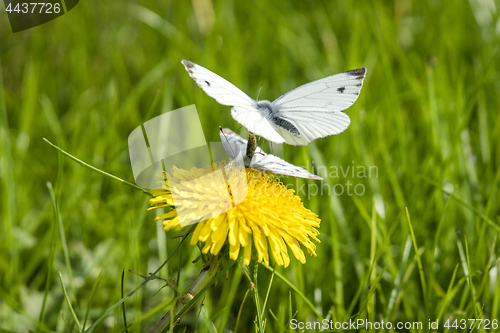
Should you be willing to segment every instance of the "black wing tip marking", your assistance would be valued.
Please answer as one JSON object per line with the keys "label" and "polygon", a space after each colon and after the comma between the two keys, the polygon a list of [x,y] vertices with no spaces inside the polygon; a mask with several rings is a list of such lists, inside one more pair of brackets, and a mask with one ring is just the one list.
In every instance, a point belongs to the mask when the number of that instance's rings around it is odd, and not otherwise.
{"label": "black wing tip marking", "polygon": [[181,61],[183,65],[189,68],[194,68],[194,64],[195,65],[193,62],[185,60],[183,60]]}
{"label": "black wing tip marking", "polygon": [[356,76],[356,78],[362,80],[365,76],[366,72],[366,68],[360,68],[358,69],[352,70],[345,72],[345,73],[349,75]]}
{"label": "black wing tip marking", "polygon": [[193,74],[193,70],[195,66],[195,64],[193,62],[185,60],[183,60],[181,61],[183,65],[184,65],[189,74]]}
{"label": "black wing tip marking", "polygon": [[362,75],[365,75],[366,71],[366,68],[358,68],[360,69],[356,69],[348,71],[345,73],[356,76]]}

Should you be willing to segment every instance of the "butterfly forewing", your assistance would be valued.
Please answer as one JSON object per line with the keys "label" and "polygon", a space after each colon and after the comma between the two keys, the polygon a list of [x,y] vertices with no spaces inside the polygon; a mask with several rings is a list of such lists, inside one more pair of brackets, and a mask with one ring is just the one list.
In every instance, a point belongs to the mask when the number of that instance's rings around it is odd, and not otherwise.
{"label": "butterfly forewing", "polygon": [[341,112],[352,105],[358,98],[362,85],[366,69],[363,68],[330,76],[301,86],[285,94],[273,102],[273,106],[280,110],[280,116],[293,124],[299,130],[301,135],[298,137],[290,134],[280,128],[276,129],[279,134],[284,138],[287,143],[299,145],[304,145],[315,139],[341,133],[350,125],[350,119],[345,113]]}
{"label": "butterfly forewing", "polygon": [[191,77],[198,85],[198,86],[204,90],[206,94],[213,98],[219,103],[223,105],[236,106],[252,106],[257,103],[238,88],[228,81],[216,74],[203,67],[189,61],[183,60],[182,62]]}
{"label": "butterfly forewing", "polygon": [[279,108],[280,111],[289,112],[319,112],[323,111],[330,112],[336,112],[344,110],[351,106],[357,99],[361,90],[366,69],[364,68],[359,69],[337,74],[305,84],[286,93],[274,101],[273,105]]}

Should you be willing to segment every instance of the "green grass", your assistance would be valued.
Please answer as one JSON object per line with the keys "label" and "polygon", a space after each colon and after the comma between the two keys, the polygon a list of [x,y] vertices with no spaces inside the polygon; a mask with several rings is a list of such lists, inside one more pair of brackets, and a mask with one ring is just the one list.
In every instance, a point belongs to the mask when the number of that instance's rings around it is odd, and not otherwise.
{"label": "green grass", "polygon": [[[353,122],[343,134],[317,140],[305,147],[274,147],[274,151],[297,165],[320,167],[377,167],[377,177],[325,177],[325,184],[363,184],[364,195],[303,195],[299,189],[321,183],[284,177],[283,182],[293,184],[306,205],[322,219],[316,257],[308,257],[305,266],[293,258],[289,268],[276,267],[275,274],[261,265],[256,275],[251,264],[250,277],[258,276],[259,302],[237,264],[202,296],[200,301],[182,320],[175,332],[230,332],[255,332],[258,327],[270,332],[289,332],[289,320],[313,321],[322,316],[337,321],[361,318],[373,321],[423,322],[423,331],[429,331],[428,322],[439,319],[440,332],[446,320],[477,318],[500,319],[500,287],[497,239],[500,229],[499,187],[500,175],[500,19],[493,1],[317,1],[311,2],[265,1],[248,2],[199,0],[190,2],[159,1],[119,2],[82,1],[65,16],[35,28],[12,35],[4,9],[0,14],[0,331],[74,332],[78,327],[90,325],[121,300],[121,273],[125,270],[123,289],[126,296],[145,281],[128,269],[145,275],[156,270],[181,241],[169,238],[153,221],[154,213],[146,211],[148,196],[72,161],[43,141],[44,137],[83,161],[133,183],[126,139],[132,130],[155,115],[195,103],[208,141],[218,141],[218,125],[238,129],[227,108],[205,95],[188,76],[180,62],[184,58],[211,69],[255,98],[261,84],[265,84],[258,98],[272,100],[300,84],[354,68],[367,67],[367,74],[359,100],[347,112]],[[124,302],[130,332],[145,332],[174,305],[174,292],[160,280],[152,280]],[[158,276],[167,279],[180,277],[179,290],[185,291],[201,271],[201,263],[191,264],[200,251],[184,242]],[[123,310],[120,304],[95,326],[95,332],[124,332]]]}

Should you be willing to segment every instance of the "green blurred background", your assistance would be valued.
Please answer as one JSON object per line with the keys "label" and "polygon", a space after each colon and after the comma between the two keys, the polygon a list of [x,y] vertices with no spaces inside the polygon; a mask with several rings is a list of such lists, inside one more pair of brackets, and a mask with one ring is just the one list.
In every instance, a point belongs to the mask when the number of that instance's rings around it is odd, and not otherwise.
{"label": "green blurred background", "polygon": [[[260,99],[274,99],[298,85],[333,74],[361,67],[369,69],[359,99],[347,112],[353,122],[343,134],[317,140],[305,147],[274,147],[275,152],[294,164],[333,167],[377,167],[377,177],[326,177],[325,184],[363,184],[364,195],[301,195],[305,205],[322,218],[316,257],[308,257],[305,266],[293,258],[289,268],[277,268],[312,304],[318,313],[276,276],[273,280],[264,316],[268,332],[288,331],[289,318],[312,321],[324,316],[338,322],[360,317],[378,321],[423,321],[423,331],[429,331],[427,322],[439,319],[440,330],[447,319],[479,318],[500,319],[500,289],[497,236],[500,229],[498,188],[500,171],[500,55],[497,47],[500,40],[499,3],[492,0],[308,1],[301,2],[277,1],[84,1],[67,14],[42,26],[12,34],[3,5],[0,11],[0,219],[0,331],[70,332],[77,327],[63,296],[58,271],[80,324],[88,312],[87,327],[120,299],[121,272],[125,269],[125,292],[130,292],[144,280],[128,272],[129,268],[144,275],[154,271],[180,241],[169,238],[153,220],[154,212],[147,212],[147,196],[67,159],[43,141],[44,137],[91,165],[133,182],[126,139],[132,130],[155,115],[195,103],[208,141],[218,141],[218,125],[238,129],[229,108],[218,104],[199,89],[180,63],[185,58],[220,74],[254,98],[263,83]],[[242,304],[250,283],[236,266],[206,294],[200,311],[200,303],[182,320],[177,332],[232,332],[241,306],[238,332],[255,332],[256,307],[252,290]],[[174,293],[156,279],[125,302],[130,332],[146,331],[169,309]],[[201,264],[190,263],[200,252],[186,243],[159,276],[174,279],[180,270],[179,288],[184,291],[201,271]],[[97,332],[123,332],[125,323],[119,308],[95,327]],[[271,274],[260,266],[258,284],[261,299],[266,297]],[[298,189],[320,183],[284,177]],[[413,242],[405,207],[410,213],[415,238]],[[415,241],[421,261],[415,255]]]}

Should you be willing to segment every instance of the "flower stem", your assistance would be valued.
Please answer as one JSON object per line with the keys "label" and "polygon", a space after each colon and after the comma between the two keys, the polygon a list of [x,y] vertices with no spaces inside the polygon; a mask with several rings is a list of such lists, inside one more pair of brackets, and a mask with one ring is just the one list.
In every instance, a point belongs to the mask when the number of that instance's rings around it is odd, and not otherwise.
{"label": "flower stem", "polygon": [[[174,327],[207,289],[217,281],[219,277],[227,271],[236,261],[219,260],[221,256],[214,256],[210,261],[210,265],[203,268],[200,274],[193,284],[192,284],[187,292],[178,297],[174,310],[178,309],[174,318],[173,323]],[[167,332],[170,328],[171,316],[172,310],[169,310],[147,333],[154,333]]]}

